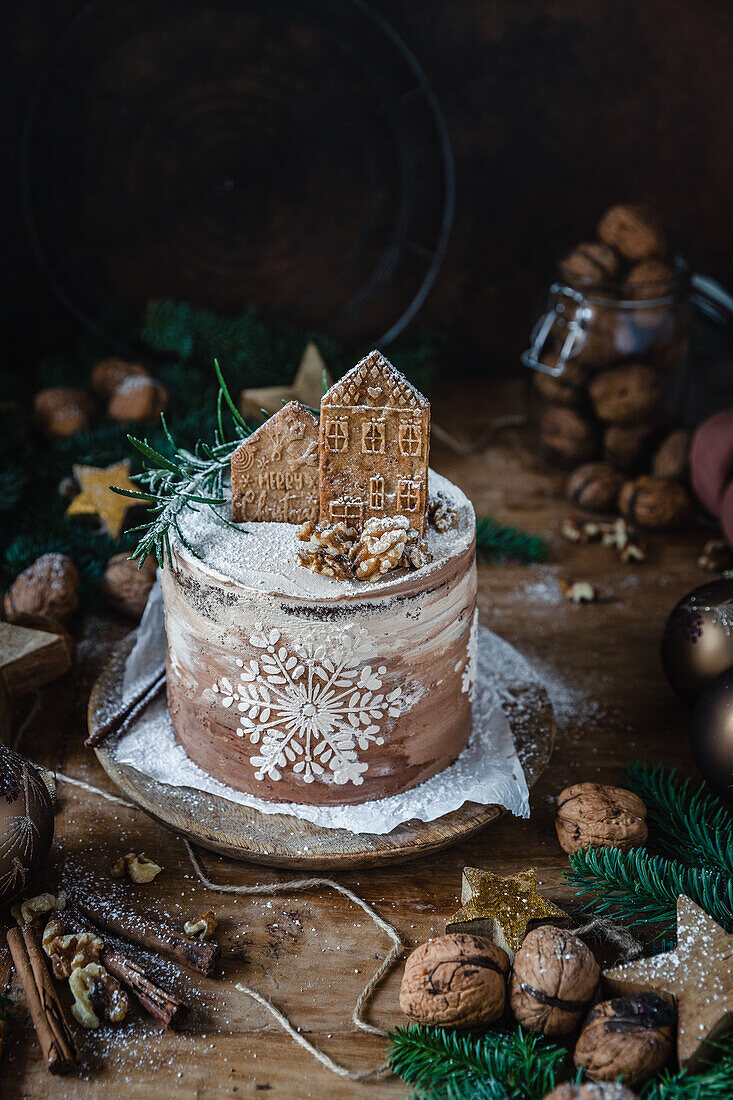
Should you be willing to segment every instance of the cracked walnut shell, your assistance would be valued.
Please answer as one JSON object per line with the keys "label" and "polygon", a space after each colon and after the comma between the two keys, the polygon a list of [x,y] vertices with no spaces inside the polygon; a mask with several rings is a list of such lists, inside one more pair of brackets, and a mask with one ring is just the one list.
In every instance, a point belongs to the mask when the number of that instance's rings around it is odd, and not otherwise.
{"label": "cracked walnut shell", "polygon": [[515,956],[509,986],[510,1005],[513,1015],[524,1028],[550,1036],[566,1035],[578,1029],[584,1016],[592,1002],[600,981],[600,969],[591,951],[579,938],[568,931],[549,925],[543,925],[529,932]]}
{"label": "cracked walnut shell", "polygon": [[589,1013],[575,1048],[574,1058],[576,1066],[581,1067],[591,1080],[622,1081],[633,1086],[643,1083],[659,1071],[669,1059],[674,1047],[676,1011],[666,1000],[654,993],[643,993],[633,997],[614,998],[597,1004]]}
{"label": "cracked walnut shell", "polygon": [[647,838],[646,807],[640,798],[630,791],[618,787],[588,782],[571,785],[563,790],[558,797],[555,821],[558,838],[564,851],[571,854],[587,847],[615,847],[625,851],[643,844]]}
{"label": "cracked walnut shell", "polygon": [[509,969],[509,957],[505,951],[486,938],[463,933],[445,935],[421,945],[407,959],[400,991],[400,1008],[412,1020],[421,1024],[465,1028],[488,1024],[498,1019],[503,1014],[506,992],[506,979]]}

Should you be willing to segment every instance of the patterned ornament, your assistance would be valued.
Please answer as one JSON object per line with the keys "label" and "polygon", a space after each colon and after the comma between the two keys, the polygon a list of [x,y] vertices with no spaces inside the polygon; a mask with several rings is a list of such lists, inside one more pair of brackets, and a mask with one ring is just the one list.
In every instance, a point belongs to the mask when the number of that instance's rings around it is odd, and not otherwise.
{"label": "patterned ornament", "polygon": [[112,491],[111,486],[131,492],[140,492],[129,476],[130,465],[127,460],[105,468],[77,465],[73,467],[74,475],[81,488],[80,492],[72,501],[67,510],[69,516],[94,516],[98,518],[109,535],[113,538],[119,538],[125,523],[127,513],[130,509],[139,505],[141,501],[120,495]]}
{"label": "patterned ornament", "polygon": [[693,1069],[712,1052],[710,1046],[733,1026],[733,936],[728,934],[706,912],[683,894],[677,901],[677,945],[674,950],[645,959],[627,962],[604,973],[604,981],[611,994],[627,995],[647,991],[658,993],[676,1002],[678,1014],[677,1047],[680,1067]]}
{"label": "patterned ornament", "polygon": [[733,579],[722,578],[694,589],[678,602],[667,621],[662,643],[662,660],[666,676],[675,692],[687,703],[694,704],[705,687],[723,672],[733,666]]}
{"label": "patterned ornament", "polygon": [[465,932],[486,936],[503,949],[513,958],[528,931],[540,924],[550,923],[555,924],[566,923],[568,919],[564,911],[536,891],[537,871],[533,867],[506,878],[475,867],[465,867],[463,871],[461,896],[462,906],[446,925],[447,932]]}
{"label": "patterned ornament", "polygon": [[278,629],[267,630],[258,622],[248,642],[263,653],[259,660],[235,660],[240,671],[236,684],[227,677],[216,682],[211,689],[225,708],[234,707],[240,712],[238,737],[246,737],[258,749],[250,759],[257,780],[280,780],[285,769],[291,769],[306,783],[316,782],[361,785],[369,764],[359,759],[358,751],[384,743],[381,722],[398,717],[404,708],[400,686],[385,692],[383,681],[387,668],[363,663],[376,653],[370,635],[361,628],[347,627],[329,634],[314,628],[291,642],[284,642]]}
{"label": "patterned ornament", "polygon": [[38,772],[29,761],[8,747],[0,746],[0,902],[9,902],[23,892],[31,878],[38,872],[49,851],[54,831],[54,816],[50,795]]}
{"label": "patterned ornament", "polygon": [[733,802],[733,668],[718,677],[705,688],[693,711],[691,734],[691,746],[696,765],[704,779],[719,796]]}

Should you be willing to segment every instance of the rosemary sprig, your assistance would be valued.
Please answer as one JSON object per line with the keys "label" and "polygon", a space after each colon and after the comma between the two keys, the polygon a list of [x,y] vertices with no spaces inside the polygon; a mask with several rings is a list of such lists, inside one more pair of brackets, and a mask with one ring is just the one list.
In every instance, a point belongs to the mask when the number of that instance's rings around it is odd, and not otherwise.
{"label": "rosemary sprig", "polygon": [[[217,400],[217,424],[212,445],[199,441],[193,451],[178,447],[162,415],[161,422],[172,455],[166,456],[146,441],[128,435],[129,442],[143,455],[145,470],[134,478],[143,488],[137,491],[114,489],[117,493],[147,502],[154,518],[135,529],[143,532],[131,557],[141,562],[152,553],[161,566],[171,561],[171,532],[175,533],[189,552],[196,553],[182,532],[180,518],[184,508],[200,505],[215,508],[225,502],[224,481],[233,451],[251,432],[235,405],[224,380],[217,359],[214,365],[220,388]],[[224,405],[229,410],[233,423],[233,438],[228,438],[224,425]]]}
{"label": "rosemary sprig", "polygon": [[594,893],[600,895],[586,903],[585,908],[631,924],[656,923],[663,925],[657,936],[676,936],[676,900],[683,893],[699,905],[728,931],[733,931],[733,880],[728,875],[701,868],[688,867],[678,862],[651,855],[645,849],[636,849],[625,852],[613,848],[581,849],[569,857],[570,867],[565,879],[581,894]]}
{"label": "rosemary sprig", "polygon": [[721,800],[705,791],[704,786],[688,778],[684,779],[673,769],[637,761],[627,767],[625,784],[640,797],[647,807],[647,820],[650,827],[650,841],[662,854],[733,876],[733,818]]}

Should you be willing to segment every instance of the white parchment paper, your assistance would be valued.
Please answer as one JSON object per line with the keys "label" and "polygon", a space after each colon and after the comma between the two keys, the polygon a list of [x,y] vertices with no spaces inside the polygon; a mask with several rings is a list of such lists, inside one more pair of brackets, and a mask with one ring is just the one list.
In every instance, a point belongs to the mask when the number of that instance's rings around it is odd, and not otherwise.
{"label": "white parchment paper", "polygon": [[[321,806],[297,803],[278,803],[262,800],[223,784],[198,767],[177,743],[164,695],[148,707],[114,747],[116,762],[128,764],[159,782],[172,786],[206,792],[252,807],[265,814],[288,814],[309,820],[320,827],[345,829],[357,833],[386,834],[403,821],[414,819],[430,821],[460,807],[468,801],[484,804],[499,804],[517,816],[529,817],[529,794],[522,766],[517,755],[509,724],[500,702],[503,685],[538,681],[528,664],[513,648],[484,627],[479,627],[476,693],[473,708],[473,730],[468,746],[451,766],[419,786],[396,796],[357,805]],[[149,679],[154,668],[165,664],[166,642],[160,586],[155,584],[125,668],[122,698],[129,698],[140,683]]]}

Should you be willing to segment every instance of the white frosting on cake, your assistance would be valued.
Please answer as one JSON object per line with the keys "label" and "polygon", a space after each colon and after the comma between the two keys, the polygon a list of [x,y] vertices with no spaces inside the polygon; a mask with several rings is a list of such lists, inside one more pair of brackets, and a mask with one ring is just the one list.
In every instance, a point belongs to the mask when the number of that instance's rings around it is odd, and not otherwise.
{"label": "white frosting on cake", "polygon": [[[260,592],[325,601],[343,599],[345,595],[360,594],[378,596],[401,582],[408,573],[405,569],[393,571],[377,582],[363,581],[342,581],[312,572],[296,562],[297,549],[302,545],[296,539],[297,526],[284,523],[231,523],[229,501],[219,509],[202,506],[185,510],[181,517],[181,530],[193,553],[176,539],[176,554],[213,579],[231,581]],[[475,516],[471,503],[462,491],[449,480],[429,470],[429,490],[431,497],[441,491],[458,510],[458,525],[446,532],[438,532],[431,525],[427,534],[428,546],[434,560],[418,572],[422,578],[471,545],[475,530]]]}

